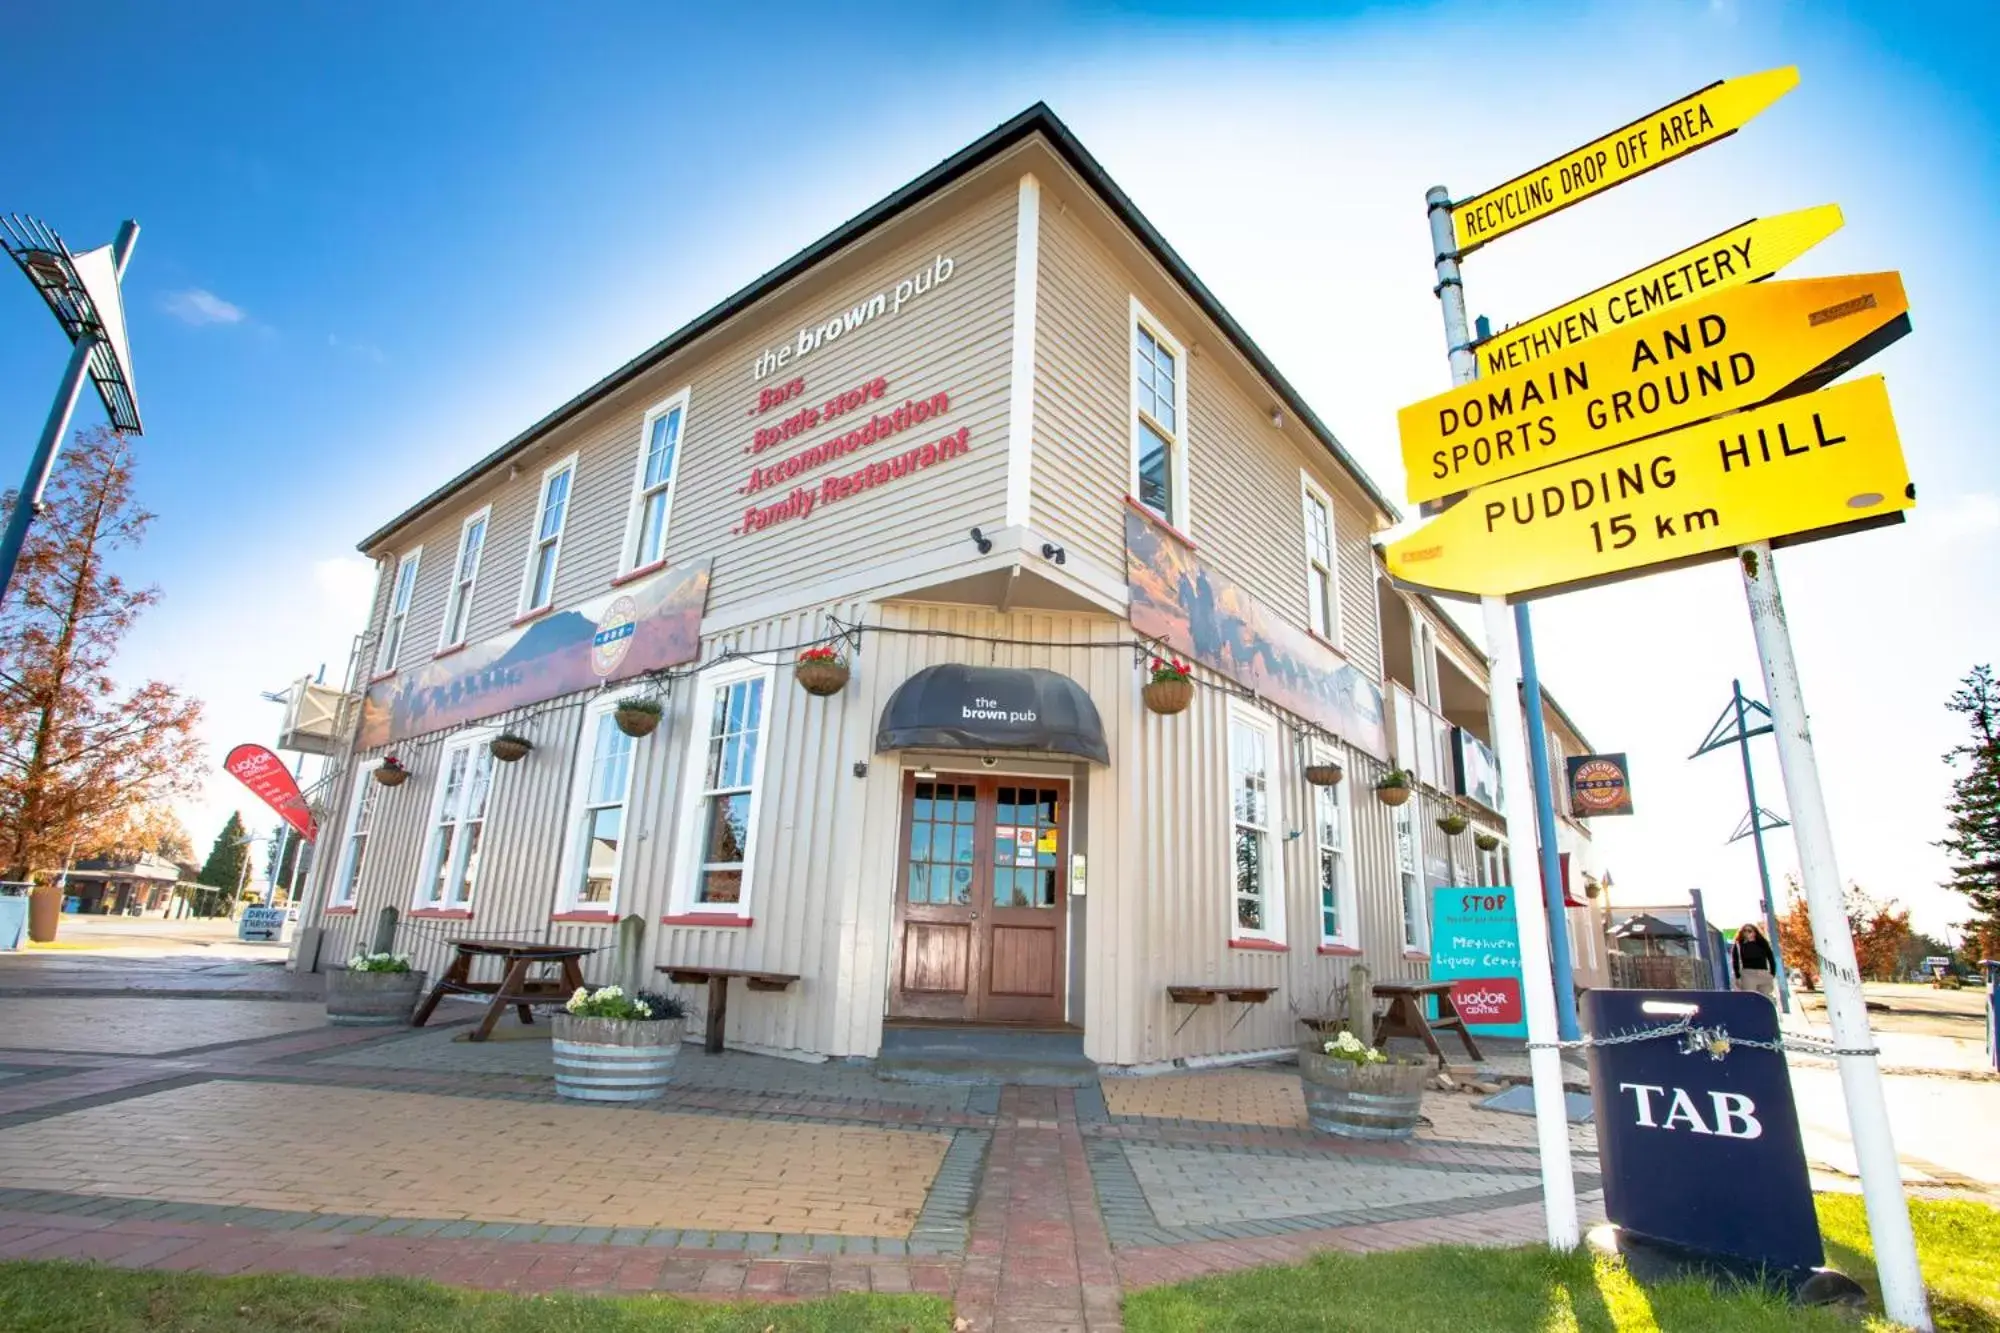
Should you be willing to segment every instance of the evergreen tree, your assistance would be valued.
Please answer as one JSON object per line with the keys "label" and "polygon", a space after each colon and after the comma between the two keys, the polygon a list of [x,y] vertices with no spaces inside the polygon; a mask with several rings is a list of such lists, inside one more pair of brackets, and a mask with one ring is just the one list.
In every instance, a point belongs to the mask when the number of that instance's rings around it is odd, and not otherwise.
{"label": "evergreen tree", "polygon": [[1966,719],[1971,734],[1966,743],[1954,747],[1943,758],[1958,772],[1947,807],[1949,835],[1938,843],[1950,856],[1951,876],[1945,885],[1965,896],[1973,912],[1965,927],[1967,936],[2000,942],[2000,688],[1989,665],[1978,665],[1965,678],[1946,706]]}
{"label": "evergreen tree", "polygon": [[246,835],[245,827],[237,813],[233,812],[215,840],[197,882],[223,891],[225,901],[233,901],[242,879],[249,850],[243,841]]}
{"label": "evergreen tree", "polygon": [[298,901],[299,860],[304,841],[295,831],[287,830],[285,846],[276,882],[280,890],[285,893],[288,902]]}

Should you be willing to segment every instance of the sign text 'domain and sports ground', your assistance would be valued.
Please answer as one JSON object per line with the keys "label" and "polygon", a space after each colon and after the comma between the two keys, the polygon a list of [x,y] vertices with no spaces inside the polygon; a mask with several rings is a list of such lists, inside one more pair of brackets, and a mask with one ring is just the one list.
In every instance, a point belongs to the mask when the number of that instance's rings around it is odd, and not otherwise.
{"label": "sign text 'domain and sports ground'", "polygon": [[1451,495],[1799,391],[1819,387],[1908,331],[1907,301],[1897,273],[1763,283],[1739,287],[1623,327],[1517,371],[1481,379],[1399,410],[1398,420],[1409,499],[1420,502]]}

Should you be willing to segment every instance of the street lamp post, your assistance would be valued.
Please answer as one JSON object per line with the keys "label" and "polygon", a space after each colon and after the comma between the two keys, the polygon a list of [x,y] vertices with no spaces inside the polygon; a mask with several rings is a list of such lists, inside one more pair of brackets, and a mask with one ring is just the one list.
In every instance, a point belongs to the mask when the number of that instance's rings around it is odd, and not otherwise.
{"label": "street lamp post", "polygon": [[134,392],[120,284],[140,227],[132,220],[123,223],[114,244],[74,256],[54,231],[30,216],[14,215],[0,219],[0,244],[38,290],[72,342],[72,353],[0,542],[0,602],[4,602],[32,519],[42,509],[44,493],[87,375],[95,385],[113,427],[129,434],[143,433]]}

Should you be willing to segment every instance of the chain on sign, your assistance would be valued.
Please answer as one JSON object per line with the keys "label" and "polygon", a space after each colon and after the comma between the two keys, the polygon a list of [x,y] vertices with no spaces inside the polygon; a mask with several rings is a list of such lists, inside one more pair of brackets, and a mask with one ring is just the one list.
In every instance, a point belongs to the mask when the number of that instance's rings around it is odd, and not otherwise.
{"label": "chain on sign", "polygon": [[1712,1060],[1722,1060],[1735,1045],[1781,1053],[1788,1051],[1817,1056],[1874,1056],[1880,1054],[1876,1048],[1845,1048],[1817,1038],[1796,1035],[1773,1041],[1731,1036],[1724,1026],[1697,1026],[1684,1019],[1670,1025],[1625,1031],[1600,1037],[1589,1036],[1570,1041],[1528,1042],[1528,1049],[1571,1049],[1612,1046],[1679,1037],[1683,1054],[1708,1054]]}

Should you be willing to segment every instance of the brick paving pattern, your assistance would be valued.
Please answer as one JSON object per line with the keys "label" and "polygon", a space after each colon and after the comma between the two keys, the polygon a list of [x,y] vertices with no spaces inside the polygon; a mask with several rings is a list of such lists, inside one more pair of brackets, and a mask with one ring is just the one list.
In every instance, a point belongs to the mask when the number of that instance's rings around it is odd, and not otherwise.
{"label": "brick paving pattern", "polygon": [[[478,1045],[461,1041],[469,1010],[421,1032],[326,1027],[318,1005],[205,997],[235,986],[262,996],[292,993],[270,970],[191,974],[133,970],[143,997],[29,996],[0,982],[0,1257],[72,1258],[159,1269],[421,1277],[494,1290],[664,1291],[723,1297],[796,1298],[841,1291],[928,1292],[952,1296],[968,1333],[1116,1331],[1123,1290],[1255,1265],[1441,1241],[1514,1245],[1543,1235],[1532,1119],[1480,1111],[1464,1095],[1427,1095],[1425,1129],[1402,1145],[1332,1141],[1309,1131],[1294,1073],[1262,1068],[1107,1080],[1085,1089],[920,1086],[877,1081],[866,1062],[805,1063],[686,1047],[668,1098],[641,1108],[584,1106],[555,1098],[545,1028]],[[1585,1219],[1599,1217],[1594,1140],[1587,1126],[1572,1129]],[[88,977],[115,991],[116,973]]]}

